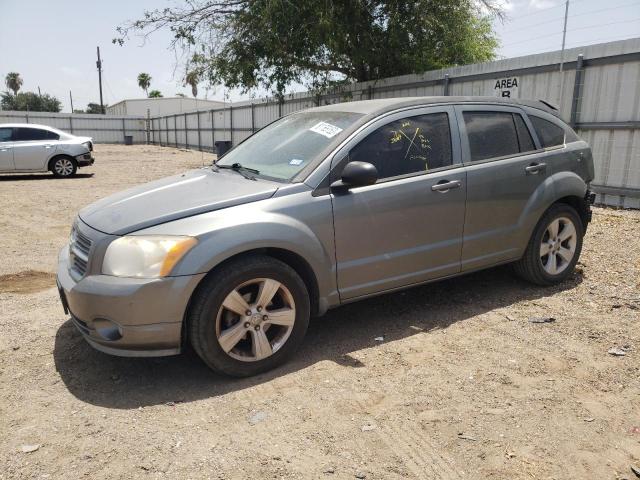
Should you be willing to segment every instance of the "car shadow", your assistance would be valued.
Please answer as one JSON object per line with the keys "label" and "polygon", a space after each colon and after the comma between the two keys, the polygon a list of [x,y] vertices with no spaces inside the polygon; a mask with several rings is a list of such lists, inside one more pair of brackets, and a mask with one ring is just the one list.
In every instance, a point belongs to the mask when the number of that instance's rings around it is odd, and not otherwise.
{"label": "car shadow", "polygon": [[[50,173],[42,173],[38,174],[4,174],[0,175],[0,181],[4,181],[45,180],[50,179],[57,180],[61,180]],[[71,180],[74,179],[90,178],[94,176],[94,173],[78,173],[73,176],[65,179]]]}
{"label": "car shadow", "polygon": [[[83,339],[68,319],[56,333],[54,352],[55,366],[68,390],[81,401],[110,408],[129,409],[172,402],[177,403],[194,401],[244,389],[302,369],[321,361],[329,360],[348,368],[359,368],[365,366],[350,353],[379,345],[375,338],[383,335],[385,344],[423,332],[446,328],[450,325],[489,311],[508,306],[520,301],[536,299],[574,288],[583,280],[579,271],[561,285],[547,288],[537,287],[514,278],[508,267],[500,267],[457,278],[420,286],[346,305],[328,312],[325,316],[312,321],[303,344],[295,355],[284,365],[267,373],[244,379],[227,378],[210,371],[191,349],[182,355],[160,358],[123,358],[110,356],[94,350]],[[429,337],[423,337],[424,349],[428,348]]]}

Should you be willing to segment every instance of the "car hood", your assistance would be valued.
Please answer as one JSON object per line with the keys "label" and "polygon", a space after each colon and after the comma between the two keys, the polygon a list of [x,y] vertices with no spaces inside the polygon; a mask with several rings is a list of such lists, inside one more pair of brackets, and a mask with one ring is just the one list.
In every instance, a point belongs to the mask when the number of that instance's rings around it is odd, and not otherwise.
{"label": "car hood", "polygon": [[245,179],[240,174],[229,171],[212,172],[211,167],[187,172],[135,187],[115,194],[98,201],[82,209],[79,214],[80,219],[92,228],[108,234],[122,235],[155,225],[202,213],[269,198],[276,192],[278,185],[270,181]]}

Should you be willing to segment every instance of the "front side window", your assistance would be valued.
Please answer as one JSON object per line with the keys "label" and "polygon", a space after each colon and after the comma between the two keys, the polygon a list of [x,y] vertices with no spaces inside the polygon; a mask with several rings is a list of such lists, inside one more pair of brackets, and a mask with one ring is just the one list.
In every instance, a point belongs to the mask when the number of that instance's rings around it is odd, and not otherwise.
{"label": "front side window", "polygon": [[564,129],[549,121],[533,115],[528,115],[535,129],[543,148],[547,148],[565,144],[565,133]]}
{"label": "front side window", "polygon": [[468,111],[463,113],[469,145],[471,157],[471,161],[477,161],[492,158],[513,155],[517,154],[521,152],[513,114],[509,112],[484,112]]}
{"label": "front side window", "polygon": [[14,129],[13,137],[13,141],[34,141],[45,140],[49,138],[48,136],[49,132],[41,129],[33,128],[20,127]]}
{"label": "front side window", "polygon": [[349,161],[361,161],[371,163],[377,168],[380,179],[393,177],[432,170],[452,165],[452,154],[451,137],[448,114],[443,112],[409,117],[391,122],[379,128],[370,134],[350,151]]}
{"label": "front side window", "polygon": [[363,115],[358,113],[325,111],[323,112],[303,112],[286,116],[261,130],[230,151],[215,164],[223,166],[231,166],[235,164],[257,170],[262,177],[288,181],[294,177],[328,146],[342,138],[341,132],[356,122]]}
{"label": "front side window", "polygon": [[11,141],[12,133],[12,129],[10,128],[0,128],[0,142],[6,142]]}

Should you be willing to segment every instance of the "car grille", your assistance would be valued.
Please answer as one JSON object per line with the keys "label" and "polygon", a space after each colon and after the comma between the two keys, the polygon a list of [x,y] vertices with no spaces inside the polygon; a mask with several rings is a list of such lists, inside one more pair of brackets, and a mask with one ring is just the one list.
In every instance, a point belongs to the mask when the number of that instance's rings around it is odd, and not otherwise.
{"label": "car grille", "polygon": [[87,271],[89,260],[89,256],[91,249],[92,241],[78,229],[76,224],[74,224],[71,234],[69,249],[71,270],[80,276],[84,276]]}

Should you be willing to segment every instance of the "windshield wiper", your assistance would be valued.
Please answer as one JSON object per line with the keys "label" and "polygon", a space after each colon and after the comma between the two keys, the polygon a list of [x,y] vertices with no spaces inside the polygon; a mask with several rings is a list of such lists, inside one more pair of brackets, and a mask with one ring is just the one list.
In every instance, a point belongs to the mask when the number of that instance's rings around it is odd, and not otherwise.
{"label": "windshield wiper", "polygon": [[214,166],[220,169],[230,169],[239,173],[246,178],[252,180],[257,180],[252,174],[258,175],[260,173],[259,170],[243,166],[239,163],[235,163],[231,165],[219,165],[216,163],[214,163]]}

